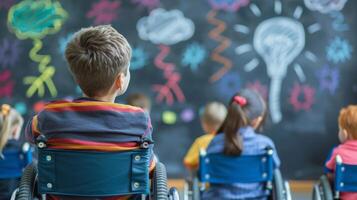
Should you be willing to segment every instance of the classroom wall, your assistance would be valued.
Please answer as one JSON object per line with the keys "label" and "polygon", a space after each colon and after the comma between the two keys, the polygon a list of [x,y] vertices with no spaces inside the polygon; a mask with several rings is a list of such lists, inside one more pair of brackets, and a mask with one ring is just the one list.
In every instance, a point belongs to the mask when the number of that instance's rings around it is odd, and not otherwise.
{"label": "classroom wall", "polygon": [[[127,93],[142,92],[148,95],[153,101],[152,118],[157,154],[166,165],[170,177],[181,177],[186,174],[181,160],[195,138],[203,133],[199,121],[199,114],[206,102],[216,100],[226,103],[235,92],[243,88],[253,88],[260,92],[269,103],[270,114],[263,132],[274,140],[283,163],[282,170],[285,176],[292,179],[310,179],[318,177],[322,170],[323,162],[330,148],[337,143],[337,118],[340,107],[356,102],[357,98],[356,60],[355,56],[357,18],[355,10],[357,1],[348,0],[208,0],[53,0],[28,1],[0,0],[0,103],[10,103],[24,115],[27,119],[42,108],[45,102],[59,98],[76,98],[82,93],[71,77],[63,55],[66,44],[77,30],[84,27],[102,24],[111,24],[129,40],[133,50],[133,56],[131,61],[132,79]],[[125,96],[117,98],[117,102],[124,102]]]}

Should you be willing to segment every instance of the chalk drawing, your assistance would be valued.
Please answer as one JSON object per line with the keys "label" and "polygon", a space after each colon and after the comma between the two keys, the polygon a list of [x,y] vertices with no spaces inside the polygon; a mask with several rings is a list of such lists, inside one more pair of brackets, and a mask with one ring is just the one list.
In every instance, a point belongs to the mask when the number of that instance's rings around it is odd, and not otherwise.
{"label": "chalk drawing", "polygon": [[260,17],[261,15],[261,11],[259,7],[255,4],[250,4],[250,6],[249,7],[252,12],[256,17]]}
{"label": "chalk drawing", "polygon": [[273,123],[279,123],[282,119],[280,104],[280,93],[283,79],[284,79],[287,73],[287,68],[291,63],[302,51],[305,45],[305,33],[303,25],[299,22],[293,19],[285,17],[274,17],[261,22],[256,29],[254,34],[253,43],[254,48],[263,59],[267,66],[267,73],[271,80],[269,96],[269,105]]}
{"label": "chalk drawing", "polygon": [[0,45],[0,64],[3,68],[6,67],[13,67],[15,63],[19,58],[20,56],[20,52],[19,41],[17,40],[10,40],[6,38],[5,37],[2,41],[2,42]]}
{"label": "chalk drawing", "polygon": [[353,49],[349,41],[338,36],[336,36],[329,44],[326,48],[326,54],[327,60],[334,63],[334,64],[343,63],[351,59]]}
{"label": "chalk drawing", "polygon": [[151,10],[155,8],[159,7],[160,1],[158,0],[132,0],[133,3],[137,3],[138,4],[142,7],[144,7],[148,9],[149,10]]}
{"label": "chalk drawing", "polygon": [[333,11],[338,11],[342,10],[345,5],[347,1],[348,0],[304,0],[305,6],[312,11],[318,11],[322,13],[327,13]]}
{"label": "chalk drawing", "polygon": [[149,56],[145,50],[141,47],[134,47],[132,50],[132,56],[130,64],[130,70],[136,70],[144,68],[148,63]]}
{"label": "chalk drawing", "polygon": [[211,54],[211,59],[223,65],[220,69],[211,76],[210,79],[211,82],[215,82],[219,80],[232,68],[232,64],[231,60],[221,55],[222,52],[229,47],[231,43],[230,39],[221,35],[224,31],[226,28],[226,23],[223,21],[216,18],[217,14],[217,11],[211,10],[207,15],[207,19],[209,23],[216,26],[214,29],[209,32],[209,37],[214,40],[220,43],[219,44],[219,45],[215,48]]}
{"label": "chalk drawing", "polygon": [[118,18],[118,10],[120,7],[120,2],[115,0],[114,1],[106,0],[101,0],[97,2],[92,4],[91,10],[88,11],[86,15],[87,18],[94,18],[94,23],[95,25],[102,24],[110,24],[115,20]]}
{"label": "chalk drawing", "polygon": [[182,120],[183,121],[187,123],[193,121],[195,117],[195,112],[190,108],[186,108],[181,112],[180,116]]}
{"label": "chalk drawing", "polygon": [[340,32],[348,31],[349,30],[349,26],[346,21],[344,15],[340,12],[336,11],[328,13],[332,19],[333,19],[332,24],[333,29]]}
{"label": "chalk drawing", "polygon": [[12,74],[11,71],[7,70],[3,70],[5,71],[0,72],[0,98],[6,97],[11,98],[13,95],[13,91],[15,84],[15,80],[14,82],[11,78]]}
{"label": "chalk drawing", "polygon": [[59,31],[65,20],[68,17],[66,11],[61,6],[59,2],[54,2],[50,0],[34,1],[27,1],[25,0],[11,7],[8,13],[8,26],[16,35],[20,39],[29,39],[33,40],[33,47],[30,51],[29,55],[31,59],[39,64],[38,66],[39,76],[28,76],[24,78],[24,84],[30,85],[26,93],[26,97],[32,97],[37,92],[38,96],[43,97],[45,93],[45,85],[48,89],[52,97],[57,96],[57,90],[52,80],[52,78],[55,73],[55,66],[48,66],[51,60],[51,55],[39,55],[38,53],[42,47],[42,38],[49,34],[53,34]]}
{"label": "chalk drawing", "polygon": [[216,82],[216,90],[220,96],[224,98],[224,99],[228,99],[229,98],[239,91],[241,87],[241,82],[239,74],[235,72],[231,72],[224,75],[220,80]]}
{"label": "chalk drawing", "polygon": [[227,11],[234,12],[238,10],[242,7],[247,6],[250,2],[250,0],[209,0],[209,2],[211,6],[214,10],[222,10]]}
{"label": "chalk drawing", "polygon": [[154,61],[154,63],[158,69],[162,70],[165,78],[166,82],[165,84],[157,84],[153,85],[153,90],[158,93],[157,97],[156,98],[157,103],[160,103],[165,100],[167,105],[172,105],[174,102],[174,97],[175,95],[178,101],[178,102],[182,103],[185,101],[185,97],[179,85],[179,83],[181,79],[181,75],[177,72],[175,72],[175,64],[171,63],[167,63],[163,61],[165,57],[169,54],[170,50],[170,46],[160,45],[159,48],[160,48],[160,52],[156,57]]}
{"label": "chalk drawing", "polygon": [[268,99],[268,87],[260,82],[259,80],[255,80],[254,82],[249,82],[246,84],[246,88],[253,90],[257,92],[266,100]]}
{"label": "chalk drawing", "polygon": [[195,28],[194,24],[192,20],[184,17],[183,13],[179,10],[173,10],[167,11],[161,8],[158,8],[151,11],[149,17],[144,17],[139,20],[136,27],[140,38],[143,40],[148,40],[155,44],[159,44],[172,45],[182,41],[188,40],[193,36]]}
{"label": "chalk drawing", "polygon": [[25,102],[19,102],[15,104],[14,107],[21,115],[25,115],[27,112],[27,106]]}
{"label": "chalk drawing", "polygon": [[314,102],[315,90],[315,89],[307,85],[301,85],[297,83],[295,83],[290,95],[290,104],[294,107],[295,111],[298,111],[303,110],[307,111],[311,110],[311,108]]}
{"label": "chalk drawing", "polygon": [[340,77],[339,71],[337,67],[331,67],[327,65],[325,65],[325,66],[318,70],[317,69],[316,75],[319,81],[320,89],[321,90],[323,91],[326,90],[332,95],[334,95],[339,85],[339,81]]}
{"label": "chalk drawing", "polygon": [[66,47],[68,43],[73,37],[74,33],[68,33],[66,36],[60,37],[58,41],[59,47],[58,51],[59,51],[60,54],[64,56]]}
{"label": "chalk drawing", "polygon": [[185,66],[189,66],[190,67],[192,71],[197,71],[199,65],[203,62],[207,55],[206,49],[201,45],[195,42],[187,46],[183,54],[181,63]]}
{"label": "chalk drawing", "polygon": [[175,124],[177,120],[177,116],[175,112],[171,111],[164,111],[162,114],[162,120],[164,124],[171,125]]}

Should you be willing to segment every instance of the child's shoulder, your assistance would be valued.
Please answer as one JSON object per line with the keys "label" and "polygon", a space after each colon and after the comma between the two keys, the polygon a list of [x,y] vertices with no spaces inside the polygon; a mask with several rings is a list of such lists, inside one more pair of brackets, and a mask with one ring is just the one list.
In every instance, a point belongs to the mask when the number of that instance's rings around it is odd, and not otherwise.
{"label": "child's shoulder", "polygon": [[273,140],[269,137],[261,133],[257,133],[256,136],[256,140],[260,141],[259,142],[270,146],[273,147],[275,146]]}

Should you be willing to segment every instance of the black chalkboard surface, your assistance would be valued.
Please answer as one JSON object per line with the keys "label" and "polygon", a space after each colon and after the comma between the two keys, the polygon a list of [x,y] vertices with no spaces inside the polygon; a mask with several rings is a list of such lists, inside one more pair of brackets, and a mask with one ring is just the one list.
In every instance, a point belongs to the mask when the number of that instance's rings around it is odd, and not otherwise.
{"label": "black chalkboard surface", "polygon": [[[292,179],[310,179],[318,177],[321,173],[324,160],[330,148],[338,143],[337,136],[338,127],[337,118],[340,108],[357,102],[357,91],[356,42],[357,26],[356,1],[348,0],[195,0],[188,1],[180,0],[46,0],[28,1],[0,0],[0,102],[12,103],[27,119],[42,107],[45,102],[59,98],[76,98],[81,93],[68,72],[63,53],[66,44],[74,32],[84,27],[100,24],[111,24],[128,39],[133,49],[133,57],[131,62],[132,80],[127,94],[134,92],[143,92],[153,100],[152,118],[157,154],[166,165],[170,177],[183,177],[185,172],[182,162],[183,156],[195,138],[203,133],[199,121],[200,110],[208,101],[217,100],[226,103],[233,93],[244,87],[254,88],[259,91],[269,103],[270,114],[263,132],[274,140],[283,163],[282,170],[285,176]],[[118,102],[124,102],[125,96],[117,98]]]}

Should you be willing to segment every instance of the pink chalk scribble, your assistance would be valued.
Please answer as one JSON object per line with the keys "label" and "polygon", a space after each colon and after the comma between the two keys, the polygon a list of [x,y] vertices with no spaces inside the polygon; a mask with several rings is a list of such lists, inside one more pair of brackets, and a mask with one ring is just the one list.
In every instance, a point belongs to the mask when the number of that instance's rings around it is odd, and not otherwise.
{"label": "pink chalk scribble", "polygon": [[166,99],[166,104],[171,106],[174,102],[174,97],[175,95],[179,103],[180,102],[185,102],[185,97],[179,85],[179,83],[181,79],[181,75],[177,72],[173,71],[175,70],[175,65],[172,63],[167,63],[162,60],[168,55],[170,51],[170,47],[165,45],[161,45],[159,46],[160,50],[159,54],[155,57],[154,63],[158,69],[162,70],[164,74],[164,78],[168,81],[164,84],[154,84],[153,86],[153,90],[158,93],[157,97],[156,98],[157,103],[160,103]]}
{"label": "pink chalk scribble", "polygon": [[227,11],[234,12],[238,10],[242,7],[247,6],[250,2],[250,0],[209,0],[209,2],[211,6],[214,10],[222,10]]}
{"label": "pink chalk scribble", "polygon": [[247,83],[246,88],[253,90],[255,90],[257,92],[266,100],[268,99],[268,87],[260,82],[259,80],[254,80],[256,81]]}
{"label": "pink chalk scribble", "polygon": [[297,111],[303,110],[307,111],[311,110],[311,108],[314,102],[315,90],[315,89],[307,85],[301,85],[297,83],[296,82],[291,92],[290,99],[290,104],[292,104],[296,112]]}
{"label": "pink chalk scribble", "polygon": [[111,23],[118,18],[118,10],[120,7],[120,2],[116,1],[117,0],[110,2],[112,1],[106,0],[100,0],[99,2],[92,4],[91,10],[87,12],[86,17],[89,18],[95,18],[94,23],[95,25],[102,24],[109,24]]}
{"label": "pink chalk scribble", "polygon": [[3,70],[5,71],[0,72],[0,98],[5,97],[11,98],[13,95],[13,91],[15,84],[16,83],[12,80],[11,79],[11,75],[12,75],[11,71],[7,70]]}
{"label": "pink chalk scribble", "polygon": [[149,10],[151,10],[155,8],[159,7],[160,1],[158,0],[132,0],[133,3],[137,3],[138,4],[142,7],[144,7],[148,9]]}

